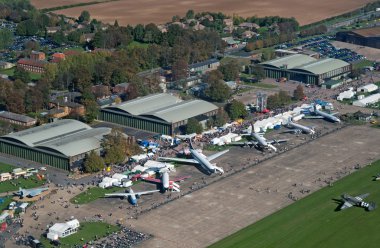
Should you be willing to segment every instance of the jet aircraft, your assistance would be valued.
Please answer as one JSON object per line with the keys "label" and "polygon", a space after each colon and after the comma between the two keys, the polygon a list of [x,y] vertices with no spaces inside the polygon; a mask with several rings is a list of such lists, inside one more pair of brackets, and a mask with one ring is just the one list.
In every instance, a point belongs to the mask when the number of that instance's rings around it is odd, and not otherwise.
{"label": "jet aircraft", "polygon": [[216,173],[218,172],[221,174],[225,173],[224,172],[223,168],[222,168],[210,163],[213,160],[228,152],[230,150],[225,150],[207,157],[202,152],[195,149],[192,146],[191,139],[190,142],[190,147],[189,151],[193,158],[191,159],[179,158],[163,157],[159,157],[158,159],[159,161],[168,162],[176,162],[185,163],[196,164],[200,165],[212,173]]}
{"label": "jet aircraft", "polygon": [[172,180],[169,179],[169,174],[167,170],[164,170],[161,175],[161,179],[151,178],[149,177],[145,178],[141,178],[145,181],[161,184],[163,192],[164,191],[171,190],[173,191],[180,192],[180,185],[175,182],[179,182],[191,177],[192,176],[184,176],[176,178]]}
{"label": "jet aircraft", "polygon": [[20,197],[20,199],[21,199],[25,197],[31,198],[41,194],[43,192],[48,190],[50,188],[43,188],[27,189],[23,189],[20,187],[18,192],[17,192],[13,194]]}
{"label": "jet aircraft", "polygon": [[365,208],[367,211],[371,211],[375,209],[377,207],[375,203],[373,202],[368,203],[362,200],[369,196],[369,192],[365,194],[359,195],[354,197],[350,195],[346,194],[344,194],[340,197],[343,198],[340,200],[341,204],[338,208],[339,210],[343,210],[351,207],[354,206]]}
{"label": "jet aircraft", "polygon": [[254,139],[253,141],[241,142],[236,142],[229,144],[232,145],[236,145],[254,147],[258,149],[271,149],[276,152],[277,148],[272,144],[284,143],[282,142],[287,142],[287,140],[267,140],[263,135],[265,134],[261,133],[257,133],[253,131],[253,126],[251,125],[245,132],[242,136],[250,136]]}
{"label": "jet aircraft", "polygon": [[291,117],[289,117],[287,125],[290,129],[291,128],[293,129],[289,131],[284,131],[287,132],[291,132],[295,134],[299,134],[304,133],[312,135],[316,133],[315,132],[314,128],[305,126],[297,123],[293,122]]}
{"label": "jet aircraft", "polygon": [[315,104],[312,105],[313,111],[312,110],[313,115],[311,116],[306,116],[303,118],[308,119],[325,119],[329,121],[334,122],[340,123],[342,121],[337,117],[335,116],[337,113],[330,114],[319,110]]}
{"label": "jet aircraft", "polygon": [[119,197],[124,198],[122,199],[128,198],[128,201],[133,205],[137,205],[137,199],[140,198],[141,195],[150,194],[155,193],[153,192],[157,192],[160,190],[155,190],[139,192],[135,192],[131,189],[133,188],[129,188],[128,192],[124,193],[117,193],[105,194],[105,197]]}

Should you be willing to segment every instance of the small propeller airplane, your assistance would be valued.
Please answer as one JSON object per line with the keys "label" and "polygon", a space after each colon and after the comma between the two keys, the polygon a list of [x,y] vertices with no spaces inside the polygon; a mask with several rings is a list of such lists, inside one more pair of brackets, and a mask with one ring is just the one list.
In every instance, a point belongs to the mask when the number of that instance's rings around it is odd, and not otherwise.
{"label": "small propeller airplane", "polygon": [[343,210],[351,207],[354,206],[365,208],[367,211],[371,211],[375,209],[376,209],[377,205],[373,202],[368,203],[362,200],[369,196],[369,192],[365,194],[359,195],[354,197],[350,195],[346,194],[344,194],[341,196],[341,200],[337,200],[341,202],[341,204],[338,208],[338,210]]}

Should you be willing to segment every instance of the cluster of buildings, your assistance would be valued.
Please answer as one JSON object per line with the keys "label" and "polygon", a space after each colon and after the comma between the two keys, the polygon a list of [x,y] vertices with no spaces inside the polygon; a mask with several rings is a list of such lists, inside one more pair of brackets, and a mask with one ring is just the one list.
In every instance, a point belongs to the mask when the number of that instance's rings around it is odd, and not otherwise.
{"label": "cluster of buildings", "polygon": [[289,80],[293,80],[305,83],[307,84],[320,85],[327,81],[336,79],[337,80],[341,79],[346,76],[352,71],[352,65],[342,60],[329,58],[319,59],[303,54],[293,54],[260,63],[260,64],[264,69],[266,77],[278,79],[285,78]]}
{"label": "cluster of buildings", "polygon": [[[18,60],[17,63],[17,67],[33,73],[37,73],[41,74],[45,72],[46,68],[46,66],[50,63],[46,60],[46,56],[45,53],[37,51],[32,51],[30,55],[30,58],[23,58]],[[63,53],[54,53],[51,57],[50,62],[52,63],[57,63],[65,59],[66,55]]]}
{"label": "cluster of buildings", "polygon": [[[21,177],[27,178],[38,172],[39,171],[33,168],[25,169],[17,168],[12,171],[13,172],[8,172],[0,173],[0,182],[9,181],[7,180],[17,179]],[[43,176],[39,175],[39,178],[42,179],[42,177]]]}

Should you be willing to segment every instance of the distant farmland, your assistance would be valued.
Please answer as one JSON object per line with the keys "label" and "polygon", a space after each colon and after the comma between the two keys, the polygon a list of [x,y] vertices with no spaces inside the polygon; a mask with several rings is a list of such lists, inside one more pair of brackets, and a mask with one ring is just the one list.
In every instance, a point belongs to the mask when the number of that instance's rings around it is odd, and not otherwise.
{"label": "distant farmland", "polygon": [[[317,1],[299,0],[250,0],[252,1],[238,0],[233,1],[227,0],[216,0],[212,1],[196,0],[163,0],[159,1],[155,0],[121,0],[117,1],[70,8],[56,11],[56,13],[76,17],[80,15],[81,11],[86,10],[90,12],[92,17],[105,22],[112,23],[117,19],[121,25],[142,23],[146,24],[151,22],[158,23],[164,23],[170,21],[173,15],[177,15],[184,16],[187,10],[192,9],[198,12],[204,11],[221,12],[226,13],[231,15],[235,13],[242,16],[247,17],[256,15],[263,16],[276,15],[286,17],[294,17],[303,25],[318,21],[326,18],[344,13],[358,8],[374,0],[321,0]],[[52,0],[48,1],[38,0],[31,0],[39,8],[49,8],[61,5],[69,5],[74,3],[89,2],[92,0]]]}
{"label": "distant farmland", "polygon": [[30,0],[30,1],[36,8],[41,9],[57,7],[64,6],[73,5],[81,3],[93,2],[95,0]]}

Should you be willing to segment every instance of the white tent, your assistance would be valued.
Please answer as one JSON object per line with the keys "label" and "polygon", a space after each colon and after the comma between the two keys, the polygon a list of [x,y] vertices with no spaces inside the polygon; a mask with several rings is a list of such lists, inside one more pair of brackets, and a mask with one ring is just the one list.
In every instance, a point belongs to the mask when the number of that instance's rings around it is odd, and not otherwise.
{"label": "white tent", "polygon": [[338,95],[337,100],[340,101],[344,100],[345,99],[350,99],[356,94],[351,87],[349,90],[342,92]]}
{"label": "white tent", "polygon": [[76,218],[65,223],[57,223],[53,225],[53,226],[49,228],[49,231],[46,237],[53,240],[57,238],[62,238],[70,235],[77,232],[80,225],[78,220]]}
{"label": "white tent", "polygon": [[127,180],[129,179],[128,176],[124,175],[125,174],[116,173],[111,177],[114,179],[116,179],[120,184],[122,181],[123,180]]}
{"label": "white tent", "polygon": [[357,92],[372,92],[377,90],[378,88],[378,86],[374,84],[368,84],[363,86],[362,86],[357,89]]}
{"label": "white tent", "polygon": [[380,101],[380,93],[377,93],[364,98],[353,102],[353,104],[354,106],[365,107],[370,104],[373,104]]}
{"label": "white tent", "polygon": [[111,187],[114,183],[118,183],[118,180],[113,178],[108,177],[104,177],[101,183],[100,182],[98,186],[102,188],[106,188]]}

